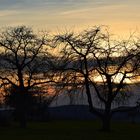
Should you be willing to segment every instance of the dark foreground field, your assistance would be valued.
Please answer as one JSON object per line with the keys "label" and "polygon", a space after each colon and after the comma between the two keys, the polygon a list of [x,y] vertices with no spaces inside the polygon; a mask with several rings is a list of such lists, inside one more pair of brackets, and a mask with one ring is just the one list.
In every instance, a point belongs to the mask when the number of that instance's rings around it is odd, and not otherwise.
{"label": "dark foreground field", "polygon": [[26,129],[22,129],[20,128],[16,125],[15,124],[9,127],[0,127],[0,140],[101,140],[139,140],[140,138],[140,124],[135,124],[120,122],[113,122],[112,127],[112,131],[108,133],[102,132],[99,130],[100,126],[101,125],[97,122],[93,121],[50,121],[52,122],[42,123],[29,123],[28,127]]}

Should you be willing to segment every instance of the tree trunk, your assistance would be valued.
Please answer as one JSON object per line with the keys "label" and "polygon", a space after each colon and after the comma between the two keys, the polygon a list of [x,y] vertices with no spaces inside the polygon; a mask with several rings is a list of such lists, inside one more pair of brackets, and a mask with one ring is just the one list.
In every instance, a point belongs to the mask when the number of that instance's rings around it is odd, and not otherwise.
{"label": "tree trunk", "polygon": [[17,114],[18,112],[17,116],[18,114],[18,118],[17,118],[19,122],[19,126],[22,128],[26,128],[27,124],[26,115],[26,109],[23,108],[23,106],[19,108]]}
{"label": "tree trunk", "polygon": [[21,118],[19,124],[20,122],[20,127],[22,128],[26,128],[27,124],[27,122],[25,118],[23,117]]}
{"label": "tree trunk", "polygon": [[108,132],[109,132],[111,127],[111,102],[109,102],[105,104],[105,111],[102,118],[102,130]]}
{"label": "tree trunk", "polygon": [[88,100],[88,104],[89,104],[90,111],[93,110],[92,95],[91,97],[90,87],[89,78],[88,80],[89,76],[87,63],[87,59],[85,55],[84,59],[84,63],[86,72],[85,72],[84,76],[85,84],[86,92]]}
{"label": "tree trunk", "polygon": [[109,132],[111,127],[111,119],[110,115],[104,115],[102,119],[102,131]]}

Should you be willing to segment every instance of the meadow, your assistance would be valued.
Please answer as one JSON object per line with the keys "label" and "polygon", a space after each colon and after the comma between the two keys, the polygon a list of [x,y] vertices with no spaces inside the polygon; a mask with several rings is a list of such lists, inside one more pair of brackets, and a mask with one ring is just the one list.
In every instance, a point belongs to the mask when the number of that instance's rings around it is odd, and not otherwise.
{"label": "meadow", "polygon": [[19,128],[17,124],[15,124],[15,123],[10,126],[6,127],[0,127],[0,139],[3,140],[101,140],[99,139],[108,140],[130,140],[134,139],[135,140],[139,139],[140,135],[140,124],[133,124],[129,122],[112,122],[112,128],[111,132],[103,132],[100,130],[101,126],[100,122],[96,121],[52,121],[48,122],[30,122],[28,125],[26,129]]}

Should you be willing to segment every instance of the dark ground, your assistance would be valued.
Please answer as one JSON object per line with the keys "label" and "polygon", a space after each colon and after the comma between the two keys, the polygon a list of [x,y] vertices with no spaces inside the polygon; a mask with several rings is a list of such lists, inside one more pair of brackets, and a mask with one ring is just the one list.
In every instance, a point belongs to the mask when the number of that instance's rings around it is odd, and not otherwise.
{"label": "dark ground", "polygon": [[29,123],[27,128],[26,129],[22,129],[18,127],[18,125],[14,123],[10,126],[6,127],[0,127],[0,139],[3,140],[101,140],[133,140],[139,140],[140,138],[140,124],[134,124],[127,122],[113,122],[112,125],[112,131],[107,133],[103,132],[100,131],[101,125],[98,121],[70,121],[66,120],[68,121],[53,121],[42,123],[37,122],[35,123],[33,122]]}

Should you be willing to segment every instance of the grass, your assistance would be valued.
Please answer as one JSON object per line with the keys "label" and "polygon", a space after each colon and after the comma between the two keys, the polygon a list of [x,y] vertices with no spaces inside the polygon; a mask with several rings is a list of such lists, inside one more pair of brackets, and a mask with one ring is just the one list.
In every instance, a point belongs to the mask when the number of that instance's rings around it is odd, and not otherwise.
{"label": "grass", "polygon": [[108,133],[103,132],[99,131],[100,125],[100,123],[96,121],[51,121],[53,122],[41,123],[29,123],[27,128],[26,129],[22,129],[17,126],[18,125],[13,125],[9,127],[0,127],[0,139],[3,140],[101,140],[99,139],[108,140],[124,140],[124,139],[128,140],[132,140],[132,139],[136,140],[140,138],[140,124],[134,124],[123,122],[113,122],[112,125],[112,131]]}

